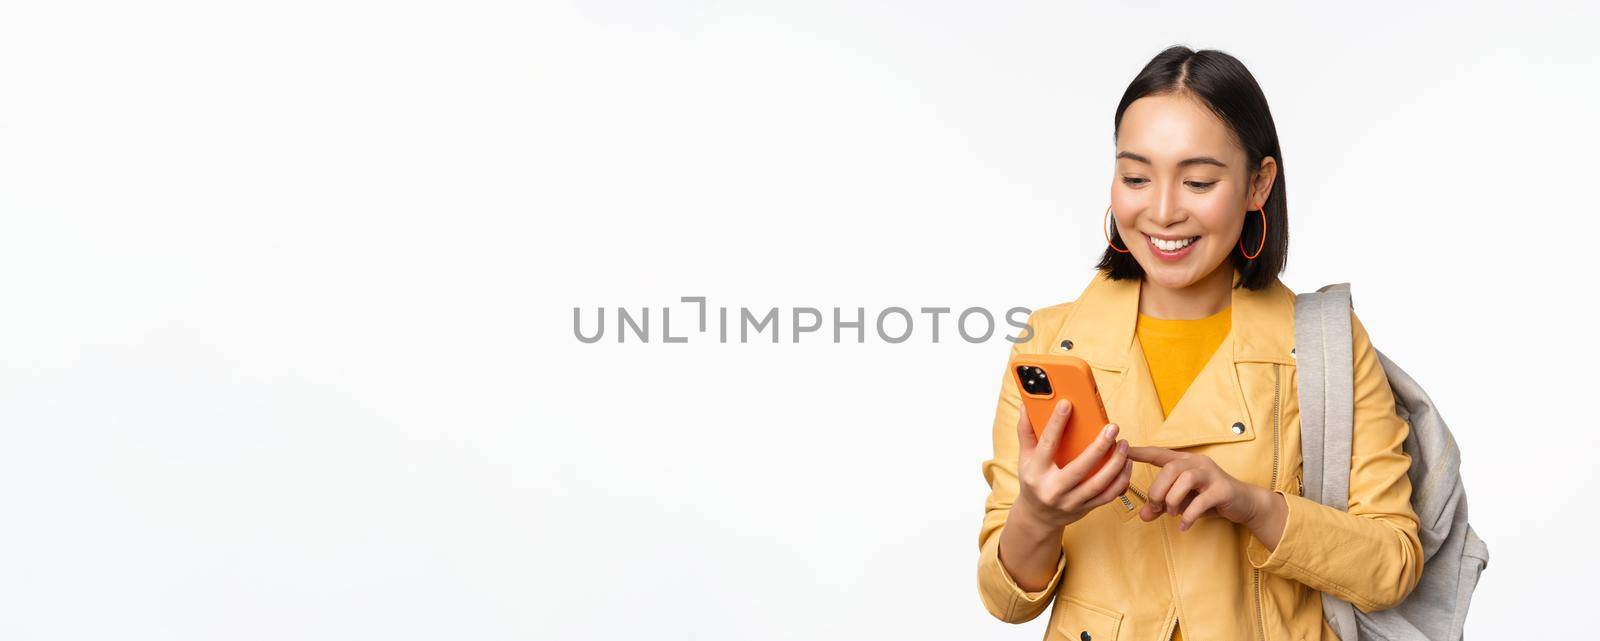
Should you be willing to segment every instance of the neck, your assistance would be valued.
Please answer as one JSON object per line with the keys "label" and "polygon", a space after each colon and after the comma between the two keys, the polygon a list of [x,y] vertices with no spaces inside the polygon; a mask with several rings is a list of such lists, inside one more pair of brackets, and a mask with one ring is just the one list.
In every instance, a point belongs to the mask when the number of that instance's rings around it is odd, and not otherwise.
{"label": "neck", "polygon": [[1231,303],[1234,269],[1228,261],[1224,260],[1217,269],[1193,283],[1181,288],[1168,288],[1145,278],[1140,289],[1139,312],[1147,316],[1162,319],[1186,320],[1204,318],[1220,312]]}

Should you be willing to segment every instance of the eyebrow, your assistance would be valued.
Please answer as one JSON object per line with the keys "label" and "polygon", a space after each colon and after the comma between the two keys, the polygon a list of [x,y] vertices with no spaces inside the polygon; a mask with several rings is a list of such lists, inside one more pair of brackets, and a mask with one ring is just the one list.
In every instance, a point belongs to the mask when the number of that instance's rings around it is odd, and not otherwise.
{"label": "eyebrow", "polygon": [[[1182,160],[1178,162],[1178,166],[1181,167],[1198,164],[1208,164],[1223,168],[1227,168],[1226,164],[1210,156],[1199,156]],[[1117,154],[1116,158],[1126,158],[1147,164],[1153,164],[1146,158],[1140,155],[1130,151],[1122,151]]]}

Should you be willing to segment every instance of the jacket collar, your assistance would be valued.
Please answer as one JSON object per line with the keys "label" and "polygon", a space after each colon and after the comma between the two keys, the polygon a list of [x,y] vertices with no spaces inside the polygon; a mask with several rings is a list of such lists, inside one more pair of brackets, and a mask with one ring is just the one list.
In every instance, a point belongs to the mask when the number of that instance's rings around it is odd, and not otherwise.
{"label": "jacket collar", "polygon": [[[1136,330],[1141,280],[1113,281],[1097,270],[1093,279],[1071,305],[1066,319],[1049,345],[1049,353],[1081,357],[1093,367],[1109,418],[1120,425],[1132,444],[1174,448],[1254,439],[1258,427],[1246,405],[1246,385],[1240,381],[1240,363],[1278,363],[1292,366],[1294,293],[1276,279],[1261,291],[1231,288],[1231,330],[1169,415],[1164,417]],[[1249,389],[1250,394],[1272,394],[1267,390]],[[1237,285],[1241,276],[1235,267],[1232,282]],[[1235,423],[1245,428],[1236,432]]]}
{"label": "jacket collar", "polygon": [[[1069,353],[1102,368],[1124,371],[1136,360],[1145,358],[1134,340],[1142,280],[1110,280],[1103,271],[1096,270],[1094,277],[1074,302],[1052,345],[1051,353]],[[1292,365],[1295,361],[1291,351],[1294,345],[1293,322],[1295,294],[1275,277],[1269,286],[1259,291],[1236,287],[1231,289],[1231,331],[1217,350],[1233,362],[1275,362]],[[1237,285],[1242,275],[1234,268],[1231,282]],[[1065,350],[1059,345],[1066,340],[1073,342],[1071,350]]]}

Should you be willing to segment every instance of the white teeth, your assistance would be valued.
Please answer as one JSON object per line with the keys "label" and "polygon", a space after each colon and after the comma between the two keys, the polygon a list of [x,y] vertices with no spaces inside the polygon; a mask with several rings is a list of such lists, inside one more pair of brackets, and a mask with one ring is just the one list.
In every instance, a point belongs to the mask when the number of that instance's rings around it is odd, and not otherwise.
{"label": "white teeth", "polygon": [[1153,245],[1162,250],[1169,252],[1179,250],[1195,241],[1199,237],[1193,237],[1176,241],[1169,241],[1153,237],[1149,237]]}

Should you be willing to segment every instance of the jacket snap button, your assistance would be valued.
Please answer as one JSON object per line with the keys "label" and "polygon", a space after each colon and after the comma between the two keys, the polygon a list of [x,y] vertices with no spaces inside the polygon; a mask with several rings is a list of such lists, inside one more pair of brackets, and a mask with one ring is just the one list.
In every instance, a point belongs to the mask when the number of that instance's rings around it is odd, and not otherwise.
{"label": "jacket snap button", "polygon": [[1061,348],[1068,350],[1072,349],[1073,345],[1072,340],[1063,340],[1060,344]]}
{"label": "jacket snap button", "polygon": [[1242,434],[1245,430],[1245,425],[1241,422],[1236,422],[1231,426],[1231,430],[1235,435]]}
{"label": "jacket snap button", "polygon": [[1092,637],[1087,631],[1080,631],[1080,637],[1081,641],[1091,641]]}

